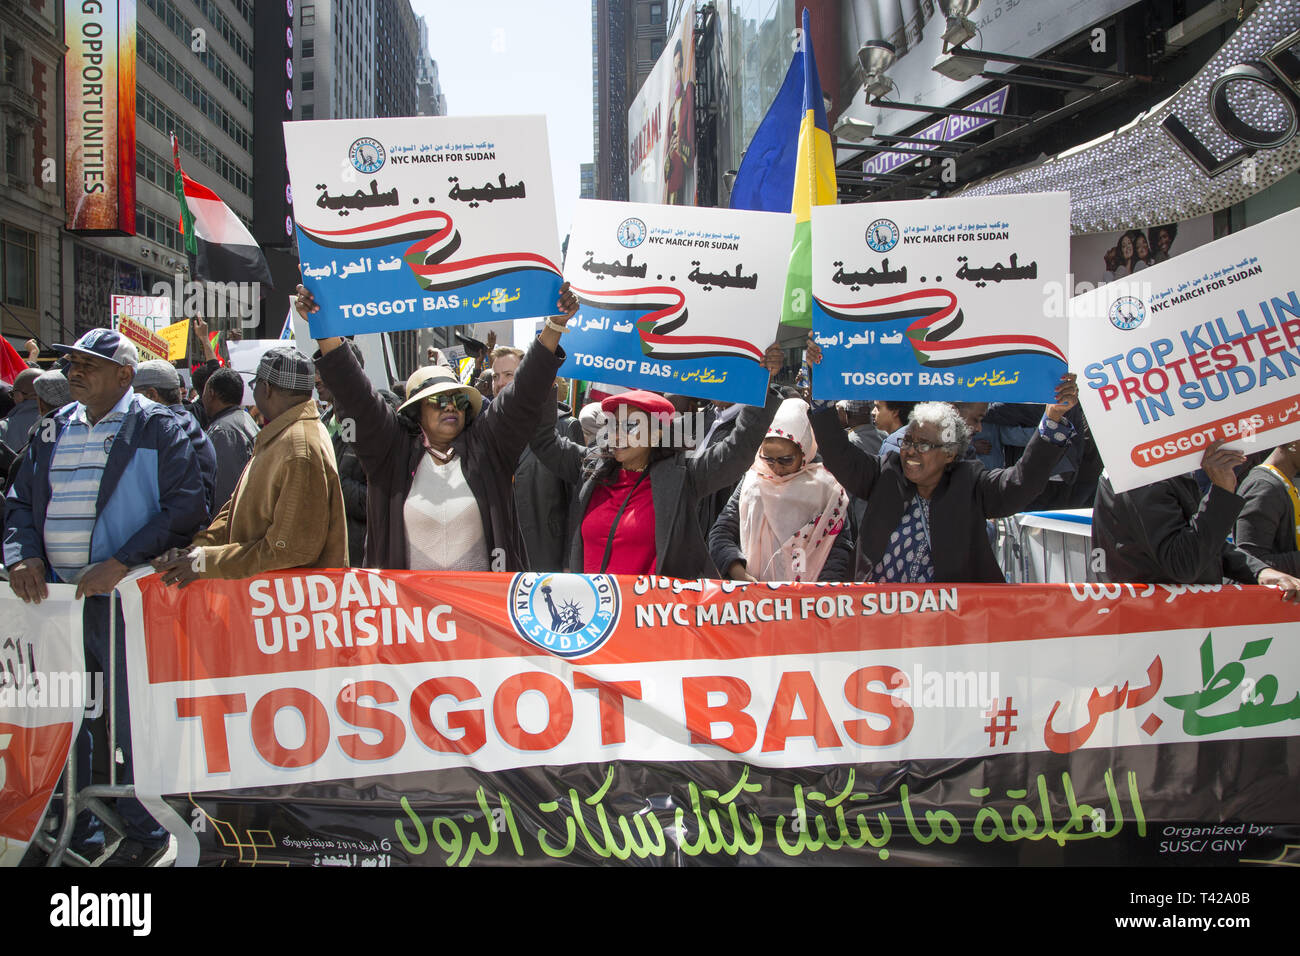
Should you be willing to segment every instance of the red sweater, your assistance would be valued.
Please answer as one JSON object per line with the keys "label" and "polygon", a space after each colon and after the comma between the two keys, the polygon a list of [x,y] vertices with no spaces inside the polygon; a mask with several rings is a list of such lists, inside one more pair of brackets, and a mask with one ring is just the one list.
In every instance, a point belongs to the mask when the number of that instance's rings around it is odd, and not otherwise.
{"label": "red sweater", "polygon": [[[614,574],[652,574],[656,566],[655,519],[650,479],[646,477],[637,487],[619,520],[606,572]],[[620,469],[616,478],[611,484],[597,487],[594,491],[581,526],[584,546],[584,573],[599,573],[613,519],[642,473]]]}

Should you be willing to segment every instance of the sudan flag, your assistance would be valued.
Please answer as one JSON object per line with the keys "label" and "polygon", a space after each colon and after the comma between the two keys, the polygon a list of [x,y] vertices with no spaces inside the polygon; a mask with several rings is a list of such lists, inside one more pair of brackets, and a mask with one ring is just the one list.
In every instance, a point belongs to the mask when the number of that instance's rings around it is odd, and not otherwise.
{"label": "sudan flag", "polygon": [[745,153],[731,193],[731,208],[794,212],[797,220],[789,264],[782,322],[803,328],[811,326],[811,206],[835,204],[837,197],[835,165],[827,118],[811,40],[808,8],[804,8],[801,50],[795,53],[781,87]]}
{"label": "sudan flag", "polygon": [[175,188],[181,211],[180,227],[191,264],[192,275],[197,279],[218,282],[258,282],[269,289],[273,282],[263,253],[245,226],[233,212],[215,193],[186,176],[181,169],[178,142],[173,135]]}

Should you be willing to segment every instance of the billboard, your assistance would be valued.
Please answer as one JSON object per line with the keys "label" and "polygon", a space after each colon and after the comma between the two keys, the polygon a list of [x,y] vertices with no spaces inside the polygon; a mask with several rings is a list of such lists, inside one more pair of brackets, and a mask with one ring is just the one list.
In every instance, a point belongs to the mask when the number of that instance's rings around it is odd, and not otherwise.
{"label": "billboard", "polygon": [[628,110],[628,199],[634,202],[677,205],[694,205],[696,193],[694,107],[695,93],[694,64],[695,60],[694,37],[695,8],[691,2],[683,12],[677,29],[671,34],[661,56]]}
{"label": "billboard", "polygon": [[65,42],[68,48],[65,70],[65,226],[74,232],[135,235],[135,137],[136,5],[134,0],[71,0],[65,4]]}

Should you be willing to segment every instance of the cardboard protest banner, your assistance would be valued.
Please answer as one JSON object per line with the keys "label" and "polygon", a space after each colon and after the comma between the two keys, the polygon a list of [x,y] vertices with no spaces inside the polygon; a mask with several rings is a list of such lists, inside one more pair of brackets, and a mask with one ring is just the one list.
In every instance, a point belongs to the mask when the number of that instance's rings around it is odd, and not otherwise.
{"label": "cardboard protest banner", "polygon": [[[1022,862],[1026,845],[1074,864],[1243,865],[1280,858],[1300,821],[1300,778],[1280,771],[1294,747],[1300,650],[1294,611],[1268,588],[1137,585],[905,586],[778,584],[574,574],[471,574],[321,569],[170,588],[153,575],[123,583],[137,793],[178,840],[178,864],[376,867],[580,863],[648,865],[850,862],[877,865]],[[1171,823],[1219,833],[1192,845],[1170,837]]]}
{"label": "cardboard protest banner", "polygon": [[0,594],[0,867],[17,866],[42,819],[67,760],[70,746],[77,734],[84,714],[98,716],[104,703],[103,673],[87,674],[83,657],[82,622],[83,601],[75,599],[75,586],[66,584],[49,584],[49,596],[38,604],[28,604],[13,595],[7,586]]}
{"label": "cardboard protest banner", "polygon": [[564,273],[581,305],[562,344],[568,356],[559,375],[584,380],[597,379],[621,385],[749,404],[762,404],[770,375],[760,364],[765,350],[776,338],[795,217],[787,214],[680,206],[578,201]]}
{"label": "cardboard protest banner", "polygon": [[113,327],[136,345],[140,361],[167,359],[170,348],[168,341],[134,319],[124,315],[117,315]]}
{"label": "cardboard protest banner", "polygon": [[[1031,195],[824,206],[813,208],[813,331],[824,358],[813,374],[813,395],[820,399],[847,399],[1048,402],[1066,366],[1069,230],[1069,201],[1066,192]],[[1046,315],[1045,303],[1054,289],[1058,316]]]}
{"label": "cardboard protest banner", "polygon": [[187,356],[190,326],[190,321],[186,319],[166,326],[158,330],[157,335],[167,344],[167,353],[164,357],[170,361],[184,360]]}
{"label": "cardboard protest banner", "polygon": [[169,295],[156,296],[112,295],[110,303],[111,314],[114,320],[119,316],[126,315],[151,332],[156,332],[171,323],[172,309],[172,299]]}
{"label": "cardboard protest banner", "polygon": [[463,324],[553,314],[560,283],[560,260],[545,118],[540,116],[445,117],[297,122],[284,123],[288,167],[294,195],[299,252],[304,284],[312,291],[321,310],[310,318],[313,337]]}
{"label": "cardboard protest banner", "polygon": [[1300,282],[1292,251],[1300,210],[1291,211],[1075,298],[1070,301],[1070,364],[1080,375],[1080,399],[1115,490],[1122,492],[1196,469],[1209,442],[1227,438],[1229,446],[1247,452],[1265,450],[1300,437],[1300,389],[1294,376],[1300,369]]}

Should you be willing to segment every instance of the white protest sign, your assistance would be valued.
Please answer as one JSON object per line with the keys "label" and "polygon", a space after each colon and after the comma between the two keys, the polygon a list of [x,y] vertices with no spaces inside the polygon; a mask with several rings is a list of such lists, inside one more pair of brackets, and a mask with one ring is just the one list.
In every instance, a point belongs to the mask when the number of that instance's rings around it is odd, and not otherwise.
{"label": "white protest sign", "polygon": [[1300,279],[1295,266],[1294,238],[1300,226],[1300,211],[1294,210],[1072,299],[1070,306],[1070,365],[1080,374],[1080,399],[1117,493],[1195,470],[1209,442],[1226,438],[1230,447],[1248,452],[1267,449],[1300,437],[1300,390],[1294,377],[1300,369]]}
{"label": "white protest sign", "polygon": [[[849,399],[1048,402],[1066,366],[1069,241],[1069,200],[1066,192],[1035,195],[818,206],[812,208],[813,329],[824,358],[813,374],[814,395],[820,399]],[[1055,295],[1055,316],[1047,308]]]}
{"label": "white protest sign", "polygon": [[286,154],[293,189],[302,279],[321,309],[309,319],[315,337],[464,324],[553,314],[560,283],[559,252],[545,118],[540,116],[434,117],[284,123]]}
{"label": "white protest sign", "polygon": [[563,344],[568,356],[559,375],[761,406],[770,375],[760,364],[765,350],[776,338],[795,221],[790,214],[679,206],[578,201],[564,274],[581,304]]}

